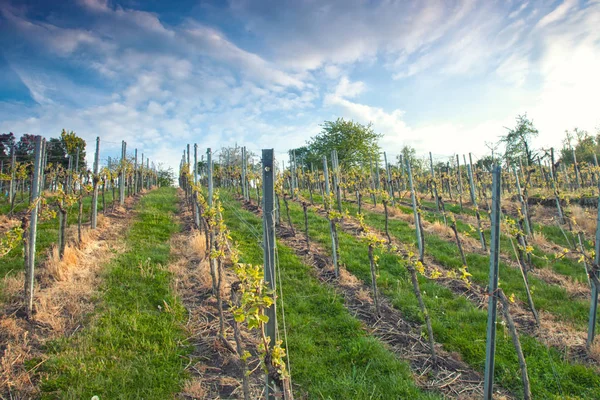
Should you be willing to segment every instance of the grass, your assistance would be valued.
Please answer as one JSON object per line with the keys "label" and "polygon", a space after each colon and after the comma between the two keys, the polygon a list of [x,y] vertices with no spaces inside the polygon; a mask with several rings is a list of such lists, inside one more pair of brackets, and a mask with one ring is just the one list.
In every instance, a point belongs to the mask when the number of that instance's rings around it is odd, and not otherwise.
{"label": "grass", "polygon": [[175,188],[163,188],[151,192],[142,198],[136,209],[137,213],[134,223],[124,238],[128,250],[115,258],[107,265],[96,309],[83,330],[73,337],[53,342],[45,349],[50,359],[42,366],[40,387],[43,399],[89,399],[96,394],[102,399],[162,399],[171,398],[180,388],[185,378],[183,356],[190,352],[184,343],[185,336],[181,327],[185,316],[185,311],[170,289],[171,274],[165,268],[169,260],[169,237],[181,228],[172,218],[176,210],[177,199]]}
{"label": "grass", "polygon": [[[456,295],[433,280],[428,280],[421,277],[420,282],[426,304],[432,317],[435,339],[448,350],[458,352],[464,360],[477,370],[483,371],[485,359],[485,348],[487,313],[478,309],[464,297]],[[594,369],[579,364],[570,364],[558,351],[548,348],[529,336],[521,334],[521,342],[527,361],[534,398],[600,398],[600,377]],[[407,318],[422,322],[417,303],[413,293],[408,273],[399,257],[385,253],[380,257],[378,284],[380,289]],[[496,346],[496,366],[495,381],[518,397],[522,397],[522,388],[516,354],[509,335],[500,326]],[[341,259],[348,270],[366,283],[370,283],[370,275],[367,246],[355,237],[338,231]],[[318,243],[331,254],[331,248],[328,221],[310,210],[309,215],[309,234],[312,240]],[[448,257],[449,262],[454,263],[457,255],[449,256],[453,249],[446,244],[434,242],[437,248],[429,241],[429,253],[434,246],[439,258]],[[298,204],[290,202],[292,220],[298,230],[305,225],[302,209]],[[391,231],[400,241],[414,243],[414,234],[395,225]],[[365,221],[371,225],[378,225],[378,216],[373,213]],[[507,282],[502,278],[502,287],[506,289]],[[478,278],[483,279],[482,272]]]}
{"label": "grass", "polygon": [[[278,252],[288,337],[288,348],[293,382],[312,399],[377,399],[418,398],[429,399],[438,398],[437,394],[421,392],[415,385],[407,363],[399,360],[376,339],[367,335],[359,322],[346,310],[340,297],[330,288],[321,284],[311,273],[311,268],[302,263],[292,250],[279,243]],[[226,193],[221,196],[226,202],[224,213],[227,225],[242,255],[242,262],[263,264],[263,251],[259,244],[262,221],[252,213],[242,210],[239,203],[230,201]]]}

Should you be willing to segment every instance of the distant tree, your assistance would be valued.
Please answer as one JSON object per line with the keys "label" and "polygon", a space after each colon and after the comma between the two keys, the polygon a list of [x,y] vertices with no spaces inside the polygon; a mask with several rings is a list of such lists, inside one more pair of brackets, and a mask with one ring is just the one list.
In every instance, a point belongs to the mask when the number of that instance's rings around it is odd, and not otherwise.
{"label": "distant tree", "polygon": [[329,160],[332,150],[337,150],[340,167],[347,168],[359,166],[371,159],[375,160],[379,158],[380,148],[377,141],[383,136],[374,131],[370,122],[367,126],[351,121],[347,121],[340,117],[335,121],[326,121],[321,125],[322,131],[308,141],[308,146],[310,154],[308,161],[319,162],[325,155]]}
{"label": "distant tree", "polygon": [[498,158],[495,156],[493,159],[491,155],[486,155],[479,159],[475,164],[475,168],[486,170],[491,172],[493,166],[495,162],[498,162]]}
{"label": "distant tree", "polygon": [[404,145],[401,150],[400,155],[398,155],[396,160],[400,160],[400,156],[402,157],[402,162],[405,168],[406,164],[406,160],[410,161],[412,171],[418,171],[424,168],[425,163],[423,159],[419,159],[416,155],[416,151],[412,146]]}
{"label": "distant tree", "polygon": [[68,163],[67,152],[63,142],[57,138],[52,138],[47,141],[46,148],[47,162],[56,165],[60,165],[67,169]]}
{"label": "distant tree", "polygon": [[64,128],[61,133],[60,139],[66,151],[66,156],[73,156],[73,169],[75,166],[75,158],[77,153],[77,149],[79,149],[79,169],[84,171],[87,167],[85,163],[86,147],[86,142],[81,138],[77,136],[75,132],[71,131],[67,132]]}
{"label": "distant tree", "polygon": [[314,163],[315,168],[320,165],[313,155],[312,155],[308,146],[302,146],[288,151],[290,161],[292,159],[292,155],[295,154],[297,166],[300,170],[303,166],[305,170],[310,170],[311,163]]}
{"label": "distant tree", "polygon": [[163,164],[159,164],[157,172],[157,176],[158,184],[161,186],[171,186],[174,184],[175,180],[175,175],[172,169],[173,168],[164,169],[162,165]]}
{"label": "distant tree", "polygon": [[7,165],[6,163],[10,161],[10,156],[11,156],[10,152],[12,147],[16,142],[14,134],[11,132],[7,134],[0,134],[0,160],[4,161],[4,164]]}
{"label": "distant tree", "polygon": [[572,132],[566,130],[565,133],[566,137],[563,141],[563,146],[560,152],[562,162],[569,165],[573,163],[573,150],[575,150],[575,154],[578,162],[584,162],[594,165],[594,154],[597,154],[600,149],[600,135],[592,136],[587,131],[574,128]]}
{"label": "distant tree", "polygon": [[529,165],[533,164],[536,158],[536,155],[532,149],[531,140],[538,136],[539,132],[534,126],[532,121],[528,119],[526,114],[517,116],[516,120],[517,124],[513,129],[507,128],[508,132],[507,135],[501,138],[500,142],[505,144],[506,148],[505,153],[505,158],[514,164],[518,164],[520,158]]}
{"label": "distant tree", "polygon": [[18,142],[16,143],[15,150],[17,161],[23,163],[33,161],[35,149],[35,135],[27,134],[23,134],[20,138]]}

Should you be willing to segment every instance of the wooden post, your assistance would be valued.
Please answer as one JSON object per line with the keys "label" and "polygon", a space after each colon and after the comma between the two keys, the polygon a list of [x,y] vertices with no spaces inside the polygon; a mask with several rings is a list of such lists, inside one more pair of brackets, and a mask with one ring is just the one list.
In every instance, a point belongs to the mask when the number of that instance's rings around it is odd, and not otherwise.
{"label": "wooden post", "polygon": [[496,292],[498,287],[500,232],[500,219],[501,209],[500,205],[501,197],[500,193],[501,175],[501,166],[495,166],[493,170],[492,199],[490,258],[490,267],[488,291],[488,312],[487,331],[486,354],[484,381],[484,400],[492,400],[493,396],[494,363],[495,355],[497,304],[498,296]]}

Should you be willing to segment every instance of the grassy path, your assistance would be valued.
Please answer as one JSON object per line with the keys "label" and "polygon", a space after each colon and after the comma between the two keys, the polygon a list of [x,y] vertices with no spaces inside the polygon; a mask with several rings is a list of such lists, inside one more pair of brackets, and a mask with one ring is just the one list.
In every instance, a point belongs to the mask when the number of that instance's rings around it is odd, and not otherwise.
{"label": "grassy path", "polygon": [[[332,288],[323,285],[313,276],[311,268],[302,263],[292,250],[279,244],[278,249],[279,264],[281,269],[281,284],[283,289],[292,379],[295,384],[312,399],[427,399],[438,398],[436,394],[422,392],[415,386],[411,372],[407,364],[399,360],[377,340],[367,335],[359,322],[346,310],[340,297]],[[242,262],[258,264],[263,262],[263,251],[259,244],[262,221],[223,194],[222,199],[226,201],[224,214],[228,228],[242,255]],[[277,322],[282,323],[282,318]]]}
{"label": "grassy path", "polygon": [[96,309],[83,330],[73,337],[54,342],[47,350],[50,357],[43,367],[41,384],[42,398],[51,399],[89,399],[96,394],[102,399],[170,399],[179,389],[185,377],[183,356],[190,351],[183,343],[184,335],[181,327],[185,311],[170,289],[171,275],[166,269],[169,259],[169,238],[181,228],[173,220],[177,200],[175,188],[163,188],[151,192],[144,196],[136,207],[135,221],[124,239],[128,250],[114,259],[107,265]]}

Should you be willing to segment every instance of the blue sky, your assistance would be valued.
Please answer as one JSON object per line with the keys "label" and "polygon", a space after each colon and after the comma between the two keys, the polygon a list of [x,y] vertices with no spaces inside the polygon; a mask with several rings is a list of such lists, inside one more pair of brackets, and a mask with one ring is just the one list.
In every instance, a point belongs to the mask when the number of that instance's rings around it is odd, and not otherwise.
{"label": "blue sky", "polygon": [[103,139],[103,156],[117,154],[121,139],[158,161],[177,167],[185,143],[198,143],[200,148],[242,144],[257,152],[262,148],[274,147],[279,154],[301,145],[320,130],[322,121],[343,117],[363,123],[372,122],[375,130],[385,135],[380,143],[391,156],[397,154],[404,143],[415,147],[419,153],[433,152],[437,158],[470,151],[483,156],[486,142],[495,142],[520,113],[527,112],[540,132],[537,147],[560,146],[565,130],[577,127],[594,133],[600,124],[600,28],[600,1],[440,1],[342,0],[338,1],[296,0],[165,1],[153,0],[38,0],[22,1],[0,0],[0,131],[58,136],[62,128],[75,131],[91,145],[97,135]]}

